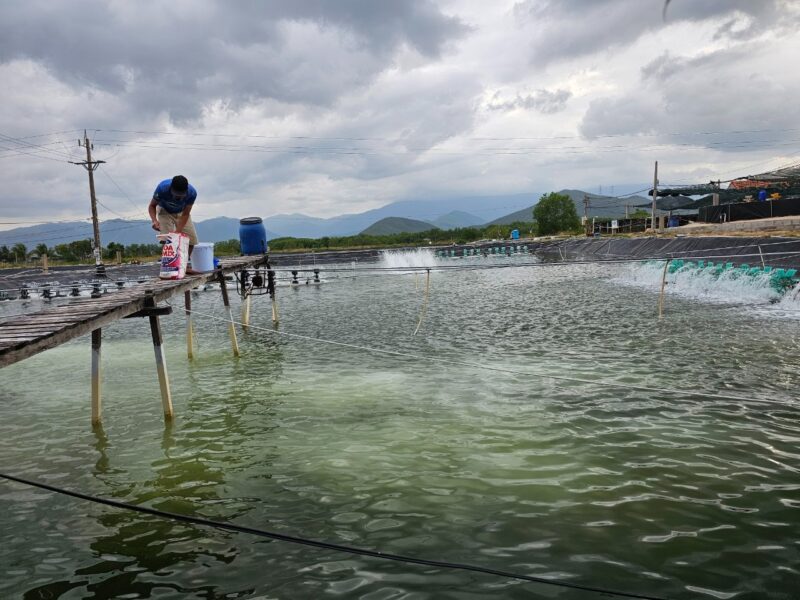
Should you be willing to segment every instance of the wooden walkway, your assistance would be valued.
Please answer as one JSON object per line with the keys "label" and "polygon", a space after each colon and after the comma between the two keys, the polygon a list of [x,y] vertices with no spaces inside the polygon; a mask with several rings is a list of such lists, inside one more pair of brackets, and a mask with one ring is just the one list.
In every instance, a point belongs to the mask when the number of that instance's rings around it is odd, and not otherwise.
{"label": "wooden walkway", "polygon": [[267,256],[245,256],[221,261],[220,268],[213,272],[187,276],[181,280],[163,280],[155,278],[123,290],[105,294],[99,298],[79,297],[65,303],[33,313],[18,315],[0,320],[0,367],[12,364],[43,351],[94,331],[117,320],[139,313],[159,302],[213,280],[218,280],[221,274],[229,274],[243,269],[267,264]]}

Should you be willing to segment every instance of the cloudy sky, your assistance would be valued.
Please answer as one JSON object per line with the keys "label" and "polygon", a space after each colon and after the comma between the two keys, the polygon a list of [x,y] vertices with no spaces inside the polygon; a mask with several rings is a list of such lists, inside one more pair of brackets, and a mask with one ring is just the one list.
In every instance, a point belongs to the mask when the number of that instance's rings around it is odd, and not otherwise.
{"label": "cloudy sky", "polygon": [[181,172],[199,189],[196,219],[299,212],[322,218],[367,210],[398,200],[470,196],[529,193],[532,201],[542,193],[567,187],[614,194],[630,193],[652,182],[653,162],[658,159],[661,183],[680,184],[760,172],[800,160],[800,72],[800,2],[792,0],[671,0],[664,12],[664,0],[389,0],[256,0],[229,2],[210,0],[73,0],[0,1],[0,222],[7,224],[88,217],[88,181],[84,168],[67,163],[86,158],[77,141],[85,128],[93,140],[95,158],[108,161],[95,173],[101,218],[142,218],[156,183]]}

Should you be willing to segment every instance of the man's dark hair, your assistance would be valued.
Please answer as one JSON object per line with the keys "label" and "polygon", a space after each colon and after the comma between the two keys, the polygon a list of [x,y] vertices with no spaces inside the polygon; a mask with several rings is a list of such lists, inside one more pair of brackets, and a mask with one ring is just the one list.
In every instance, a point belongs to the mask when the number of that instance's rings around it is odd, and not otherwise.
{"label": "man's dark hair", "polygon": [[180,193],[184,193],[188,191],[188,181],[186,177],[182,175],[177,175],[172,178],[171,184],[171,190]]}

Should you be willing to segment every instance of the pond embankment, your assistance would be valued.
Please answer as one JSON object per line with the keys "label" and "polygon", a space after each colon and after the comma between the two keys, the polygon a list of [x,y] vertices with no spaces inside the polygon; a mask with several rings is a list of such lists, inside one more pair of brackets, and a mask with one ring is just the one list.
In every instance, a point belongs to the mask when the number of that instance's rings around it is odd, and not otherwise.
{"label": "pond embankment", "polygon": [[541,256],[551,259],[586,260],[604,260],[634,258],[644,259],[651,258],[711,259],[731,262],[736,265],[746,264],[800,269],[800,238],[786,237],[762,237],[700,236],[667,238],[650,236],[638,238],[594,238],[562,240],[539,246],[536,252]]}

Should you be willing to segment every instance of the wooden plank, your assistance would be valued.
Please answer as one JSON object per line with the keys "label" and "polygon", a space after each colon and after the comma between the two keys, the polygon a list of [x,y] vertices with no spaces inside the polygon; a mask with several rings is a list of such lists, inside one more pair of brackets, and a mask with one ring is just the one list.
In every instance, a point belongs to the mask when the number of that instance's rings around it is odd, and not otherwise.
{"label": "wooden plank", "polygon": [[12,319],[0,322],[0,328],[8,326],[19,326],[25,324],[38,324],[43,325],[55,323],[63,323],[64,319],[62,315],[57,316],[59,317],[52,316],[46,317],[41,317],[39,316],[26,319]]}
{"label": "wooden plank", "polygon": [[10,336],[24,334],[39,335],[58,331],[60,328],[56,326],[49,326],[45,328],[43,327],[36,328],[32,327],[8,328],[6,327],[0,328],[0,338],[4,338]]}
{"label": "wooden plank", "polygon": [[7,349],[0,350],[0,366],[11,364],[45,350],[86,334],[93,330],[114,322],[126,315],[141,309],[144,305],[144,297],[129,304],[90,319],[71,324],[63,330],[54,335],[37,338],[24,346],[11,352]]}
{"label": "wooden plank", "polygon": [[64,323],[63,319],[61,322],[54,322],[48,323],[34,322],[20,323],[4,324],[0,325],[0,334],[4,331],[10,330],[14,330],[24,328],[35,328],[58,327],[59,325]]}
{"label": "wooden plank", "polygon": [[35,320],[39,325],[52,324],[60,326],[52,332],[41,331],[41,335],[14,337],[3,342],[0,334],[0,367],[17,362],[35,354],[91,332],[144,308],[145,289],[153,289],[153,302],[159,302],[242,268],[259,266],[267,262],[267,256],[250,256],[223,261],[219,269],[212,272],[190,276],[182,280],[173,281],[153,279],[129,289],[132,293],[114,292],[97,299],[77,298],[70,302],[27,315],[16,315],[0,322],[0,331],[4,325],[24,325]]}

